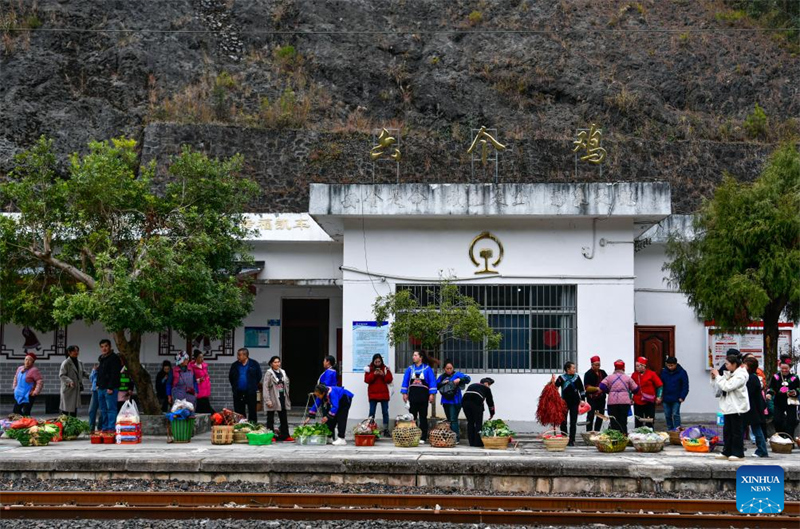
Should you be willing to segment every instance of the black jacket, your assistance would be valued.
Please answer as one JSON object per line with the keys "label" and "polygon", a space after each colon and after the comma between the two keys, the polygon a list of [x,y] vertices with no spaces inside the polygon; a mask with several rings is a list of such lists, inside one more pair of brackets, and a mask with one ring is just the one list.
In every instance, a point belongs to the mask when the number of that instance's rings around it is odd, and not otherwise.
{"label": "black jacket", "polygon": [[[599,377],[591,368],[584,374],[583,381],[585,388],[591,386],[599,388],[600,382],[607,378],[607,374],[602,368],[599,372]],[[605,399],[606,395],[603,391],[597,391],[592,393],[586,392],[586,399]]]}
{"label": "black jacket", "polygon": [[494,415],[495,409],[492,392],[490,388],[480,383],[474,383],[468,386],[462,397],[462,404],[467,405],[479,405],[482,411],[484,408],[484,401],[485,401],[489,409],[491,415]]}
{"label": "black jacket", "polygon": [[98,389],[120,389],[120,375],[122,367],[122,363],[118,355],[112,351],[111,353],[105,356],[101,355],[98,360],[99,364],[96,383]]}
{"label": "black jacket", "polygon": [[[259,363],[252,359],[248,359],[246,366],[247,370],[247,389],[246,393],[253,394],[257,393],[260,387],[260,382],[262,378],[262,371]],[[232,363],[229,373],[229,380],[234,392],[238,391],[239,367],[241,364],[238,360]]]}
{"label": "black jacket", "polygon": [[757,424],[766,422],[766,415],[763,413],[766,408],[766,403],[763,396],[761,382],[757,374],[751,373],[746,384],[750,406],[750,410],[744,414],[744,420],[746,425]]}
{"label": "black jacket", "polygon": [[579,376],[576,374],[571,383],[567,384],[563,376],[559,376],[555,382],[556,387],[562,388],[562,397],[568,404],[576,404],[585,398],[585,392],[583,384]]}

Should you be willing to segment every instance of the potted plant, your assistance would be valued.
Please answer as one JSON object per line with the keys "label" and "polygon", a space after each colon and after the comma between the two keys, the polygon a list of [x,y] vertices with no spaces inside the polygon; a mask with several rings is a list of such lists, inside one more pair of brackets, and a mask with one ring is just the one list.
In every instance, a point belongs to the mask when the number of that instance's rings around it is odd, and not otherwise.
{"label": "potted plant", "polygon": [[495,420],[488,420],[483,423],[480,433],[485,448],[490,449],[507,449],[511,437],[515,434],[506,424],[503,420],[497,419]]}
{"label": "potted plant", "polygon": [[297,440],[298,444],[303,445],[323,445],[327,444],[327,439],[331,434],[331,432],[327,425],[320,423],[315,423],[315,424],[300,426],[296,427],[293,433],[293,437]]}
{"label": "potted plant", "polygon": [[375,442],[380,436],[380,431],[377,425],[373,419],[369,418],[354,427],[353,434],[354,432],[355,442],[356,446],[374,446]]}

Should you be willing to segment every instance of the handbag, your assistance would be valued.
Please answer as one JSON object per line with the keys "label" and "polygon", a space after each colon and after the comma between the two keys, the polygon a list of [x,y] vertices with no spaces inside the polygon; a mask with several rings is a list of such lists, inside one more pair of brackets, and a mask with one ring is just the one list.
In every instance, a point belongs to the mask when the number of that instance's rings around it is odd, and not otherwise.
{"label": "handbag", "polygon": [[591,409],[591,405],[585,402],[584,402],[579,405],[578,411],[578,415],[582,415],[588,413]]}
{"label": "handbag", "polygon": [[449,380],[441,387],[440,392],[443,398],[450,399],[454,398],[456,394],[457,388],[456,384],[451,381],[453,380]]}

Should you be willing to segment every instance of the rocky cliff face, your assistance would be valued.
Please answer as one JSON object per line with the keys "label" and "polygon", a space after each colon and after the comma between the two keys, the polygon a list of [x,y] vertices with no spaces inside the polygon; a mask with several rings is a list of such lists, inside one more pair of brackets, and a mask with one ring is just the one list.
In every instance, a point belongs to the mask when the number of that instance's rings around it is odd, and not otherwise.
{"label": "rocky cliff face", "polygon": [[[394,165],[369,162],[373,128],[388,126],[401,130],[403,181],[493,181],[481,170],[473,172],[467,150],[474,130],[483,125],[498,129],[498,139],[509,147],[499,158],[500,181],[571,181],[664,180],[672,183],[675,211],[691,212],[727,171],[744,181],[754,178],[776,142],[799,132],[795,117],[800,113],[800,64],[784,45],[743,17],[731,16],[722,2],[587,0],[536,1],[354,0],[0,0],[0,32],[3,50],[0,60],[0,175],[11,167],[11,157],[43,134],[54,137],[62,154],[83,149],[89,140],[130,134],[142,143],[143,160],[167,158],[186,143],[216,155],[244,154],[248,171],[265,189],[254,210],[297,211],[307,208],[307,184],[314,181],[370,182],[395,180]],[[602,126],[608,157],[602,170],[582,163],[575,169],[571,142],[576,130],[592,123]]]}

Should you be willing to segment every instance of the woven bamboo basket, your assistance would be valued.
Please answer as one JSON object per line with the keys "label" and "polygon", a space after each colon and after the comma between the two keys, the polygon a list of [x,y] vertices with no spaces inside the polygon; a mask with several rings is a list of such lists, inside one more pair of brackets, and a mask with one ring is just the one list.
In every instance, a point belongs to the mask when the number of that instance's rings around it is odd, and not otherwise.
{"label": "woven bamboo basket", "polygon": [[444,422],[441,422],[429,432],[429,442],[432,447],[441,448],[451,448],[456,446],[457,440],[457,435],[450,427],[448,423]]}
{"label": "woven bamboo basket", "polygon": [[672,430],[668,432],[670,444],[678,446],[682,445],[680,435],[686,429],[682,427],[676,430]]}
{"label": "woven bamboo basket", "polygon": [[415,447],[419,445],[422,433],[421,429],[417,427],[413,421],[397,421],[392,434],[392,438],[395,446],[400,447]]}
{"label": "woven bamboo basket", "polygon": [[628,444],[627,438],[623,440],[610,442],[605,440],[605,442],[598,440],[595,444],[596,448],[601,452],[606,453],[616,453],[623,452],[627,448]]}
{"label": "woven bamboo basket", "polygon": [[601,434],[599,433],[601,432],[594,431],[591,431],[587,432],[581,432],[581,436],[584,442],[587,446],[594,446],[594,442],[591,439],[592,436]]}
{"label": "woven bamboo basket", "polygon": [[[791,454],[793,447],[792,443],[781,444],[783,443],[776,443],[770,440],[769,444],[772,452],[776,453],[785,454]],[[779,431],[776,435],[792,440],[792,437],[788,434]]]}
{"label": "woven bamboo basket", "polygon": [[212,429],[211,443],[215,445],[228,445],[233,443],[234,433],[233,426],[215,425]]}
{"label": "woven bamboo basket", "polygon": [[653,453],[662,451],[665,443],[663,439],[659,441],[633,441],[633,445],[637,452],[649,453]]}
{"label": "woven bamboo basket", "polygon": [[245,432],[233,430],[233,443],[240,444],[248,444],[247,433]]}
{"label": "woven bamboo basket", "polygon": [[[547,451],[556,452],[564,452],[569,442],[569,437],[567,433],[556,430],[550,430],[543,433],[543,443]],[[548,435],[551,434],[560,434],[564,437],[552,438],[545,438],[544,435]]]}
{"label": "woven bamboo basket", "polygon": [[506,450],[510,441],[510,437],[481,437],[485,449],[502,450]]}

